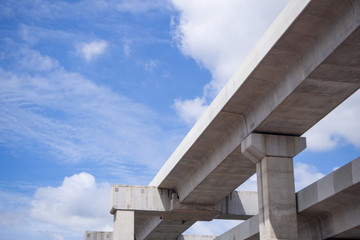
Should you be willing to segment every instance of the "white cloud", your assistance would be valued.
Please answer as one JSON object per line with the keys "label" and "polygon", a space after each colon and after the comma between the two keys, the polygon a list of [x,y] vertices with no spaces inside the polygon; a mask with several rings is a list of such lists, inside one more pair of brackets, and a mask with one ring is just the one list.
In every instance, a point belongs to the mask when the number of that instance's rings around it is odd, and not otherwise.
{"label": "white cloud", "polygon": [[296,192],[313,183],[325,176],[325,175],[318,171],[318,170],[315,166],[299,162],[295,164],[294,168],[295,186]]}
{"label": "white cloud", "polygon": [[[204,67],[210,71],[212,75],[212,81],[204,87],[204,95],[200,98],[209,101],[219,92],[226,82],[239,66],[241,62],[260,38],[270,24],[287,2],[287,0],[268,1],[264,0],[249,1],[243,0],[208,1],[204,0],[197,1],[185,0],[172,0],[173,5],[179,14],[177,21],[172,20],[171,24],[173,27],[173,36],[178,46],[184,55],[192,57],[199,65]],[[196,100],[192,104],[199,104]]]}
{"label": "white cloud", "polygon": [[207,104],[206,106],[206,100],[203,98],[197,97],[194,99],[190,100],[186,100],[176,99],[174,102],[174,107],[179,117],[183,120],[190,125],[194,124],[196,121],[198,119],[208,106]]}
{"label": "white cloud", "polygon": [[107,183],[97,184],[94,177],[87,173],[80,173],[70,177],[66,177],[61,186],[55,188],[51,187],[41,188],[36,191],[34,198],[31,204],[31,209],[30,213],[32,218],[44,222],[53,224],[58,227],[81,232],[87,229],[96,229],[106,231],[112,230],[112,219],[109,213],[108,204],[110,196],[110,185]]}
{"label": "white cloud", "polygon": [[90,61],[94,59],[103,54],[108,46],[108,44],[106,41],[102,40],[97,40],[87,43],[82,43],[78,48],[78,52],[84,57],[86,61]]}
{"label": "white cloud", "polygon": [[351,144],[360,149],[360,134],[359,136],[360,128],[360,91],[358,91],[354,94],[318,123],[303,135],[307,138],[307,149],[315,151],[325,151],[330,150],[334,148],[339,147],[345,144]]}
{"label": "white cloud", "polygon": [[46,239],[61,240],[65,239],[69,240],[73,240],[81,238],[86,230],[112,231],[113,228],[112,217],[109,212],[110,184],[106,182],[98,183],[92,175],[84,172],[68,177],[66,177],[61,185],[56,187],[44,187],[38,188],[33,197],[26,196],[21,193],[15,193],[0,191],[0,232],[10,239],[19,240],[24,238],[34,240]]}

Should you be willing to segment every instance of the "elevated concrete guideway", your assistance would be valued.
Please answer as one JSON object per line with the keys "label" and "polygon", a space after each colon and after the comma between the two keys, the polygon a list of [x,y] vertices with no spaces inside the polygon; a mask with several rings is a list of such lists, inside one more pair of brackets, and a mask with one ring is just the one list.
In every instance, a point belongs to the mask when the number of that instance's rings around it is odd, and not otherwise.
{"label": "elevated concrete guideway", "polygon": [[[222,212],[215,207],[257,171],[259,179],[259,211],[258,226],[264,240],[276,235],[276,239],[298,239],[298,226],[293,178],[292,157],[305,148],[305,140],[299,137],[360,88],[360,0],[292,0],[267,31],[257,45],[160,170],[148,187],[157,189],[153,194],[159,201],[142,209],[131,208],[113,206],[113,213],[115,217],[114,239],[167,239],[176,239],[183,232],[198,220],[208,220],[221,216]],[[165,201],[156,191],[169,191],[171,199]],[[201,219],[185,211],[203,209]],[[281,215],[287,214],[287,220],[281,219],[277,216],[277,209],[281,209]],[[255,216],[246,222],[254,224]],[[176,201],[178,208],[171,208],[175,204],[170,201]],[[277,174],[282,175],[281,180],[273,176]],[[285,186],[280,190],[276,189],[276,185]],[[282,237],[283,232],[288,232],[288,236]],[[161,218],[156,214],[164,212]],[[280,230],[286,225],[287,231]],[[284,202],[282,196],[286,196]]]}
{"label": "elevated concrete guideway", "polygon": [[[360,88],[360,14],[360,2],[355,0],[292,0],[286,7],[233,76],[167,161],[149,185],[174,190],[178,195],[181,203],[196,204],[217,204],[256,172],[255,165],[241,152],[241,143],[252,133],[266,133],[293,136],[300,136],[351,95]],[[152,219],[144,218],[141,224],[151,226],[146,239],[154,239],[152,233],[161,232],[166,236],[166,231],[173,231],[178,227],[182,232],[195,222],[187,222],[186,226],[180,223],[168,222],[164,219],[155,224]]]}
{"label": "elevated concrete guideway", "polygon": [[181,202],[188,203],[215,204],[255,173],[255,165],[242,155],[240,146],[242,141],[253,132],[300,136],[359,88],[360,84],[360,32],[359,28],[360,18],[360,1],[342,0],[318,0],[314,1],[304,0],[293,0],[286,7],[230,80],[181,143],[149,185],[161,188],[174,189],[178,194]]}

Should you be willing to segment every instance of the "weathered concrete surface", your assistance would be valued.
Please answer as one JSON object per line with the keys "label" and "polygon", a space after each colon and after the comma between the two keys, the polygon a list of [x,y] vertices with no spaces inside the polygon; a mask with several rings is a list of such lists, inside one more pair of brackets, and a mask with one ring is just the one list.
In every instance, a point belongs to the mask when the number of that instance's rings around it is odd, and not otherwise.
{"label": "weathered concrete surface", "polygon": [[292,0],[278,17],[240,67],[157,174],[149,185],[176,190],[181,203],[216,204],[256,172],[256,168],[252,161],[242,154],[240,144],[250,134],[256,132],[300,136],[347,98],[360,87],[360,35],[359,24],[360,2],[351,0]]}
{"label": "weathered concrete surface", "polygon": [[[178,194],[180,203],[215,205],[255,173],[255,164],[242,154],[240,145],[247,136],[254,132],[300,136],[347,98],[360,87],[360,28],[360,2],[353,0],[292,0],[276,20],[243,63],[161,169],[149,185],[173,190]],[[172,221],[163,220],[158,223],[173,231],[177,231]]]}
{"label": "weathered concrete surface", "polygon": [[179,236],[177,240],[212,240],[216,238],[216,236],[212,236],[200,235],[181,235],[183,236]]}
{"label": "weathered concrete surface", "polygon": [[255,133],[251,133],[241,144],[241,150],[244,155],[256,164],[261,160],[268,156],[279,157],[292,158],[298,154],[306,148],[306,139],[303,137],[299,137],[279,135],[261,134]]}
{"label": "weathered concrete surface", "polygon": [[302,221],[298,223],[301,230],[301,239],[309,239],[346,238],[355,235],[357,239],[360,239],[360,235],[358,231],[360,224],[360,158],[356,159],[304,189],[297,194],[299,217]]}
{"label": "weathered concrete surface", "polygon": [[257,214],[258,212],[258,196],[257,192],[247,191],[235,191],[224,198],[221,202],[221,215],[215,218],[218,219],[222,219],[241,220],[245,220]]}
{"label": "weathered concrete surface", "polygon": [[259,201],[259,221],[260,239],[281,239],[296,240],[298,239],[297,226],[297,218],[294,181],[293,163],[292,158],[278,157],[264,157],[257,165],[257,177]]}
{"label": "weathered concrete surface", "polygon": [[94,231],[86,231],[84,235],[84,240],[113,240],[113,233],[111,232],[104,232],[98,231],[100,232]]}
{"label": "weathered concrete surface", "polygon": [[114,213],[114,225],[113,240],[134,240],[135,238],[135,215],[134,211],[119,211],[119,210]]}
{"label": "weathered concrete surface", "polygon": [[[360,169],[360,157],[351,162],[300,191],[296,194],[298,210],[298,227],[299,239],[307,240],[330,239],[360,239]],[[254,216],[248,220],[216,238],[218,240],[232,240],[255,239],[259,239],[258,216]]]}
{"label": "weathered concrete surface", "polygon": [[255,132],[300,136],[359,88],[360,84],[360,57],[359,2],[348,0],[318,0],[314,1],[302,0],[292,0],[269,29],[251,53],[172,155],[150,184],[162,188],[174,189],[179,195],[181,202],[215,204],[255,173],[255,165],[241,154],[240,144],[250,133]]}
{"label": "weathered concrete surface", "polygon": [[297,216],[295,196],[294,178],[293,163],[292,158],[306,148],[306,143],[305,138],[291,136],[260,134],[250,134],[241,144],[242,153],[248,157],[252,161],[256,163],[257,173],[258,196],[259,214],[259,230],[261,239],[289,239],[298,240]]}
{"label": "weathered concrete surface", "polygon": [[222,219],[233,219],[244,220],[258,213],[257,196],[257,192],[243,191],[234,191],[223,199],[220,203],[213,205],[180,203],[176,193],[171,190],[165,189],[159,189],[155,187],[149,186],[119,185],[113,185],[111,193],[110,211],[113,215],[117,210],[128,211],[135,211],[135,214],[141,214],[145,216],[160,216],[164,219],[179,220],[209,221],[215,218]]}
{"label": "weathered concrete surface", "polygon": [[260,216],[256,215],[255,216],[233,228],[219,236],[214,239],[216,240],[244,240],[242,239],[251,240],[259,240],[259,217]]}
{"label": "weathered concrete surface", "polygon": [[170,190],[164,189],[157,189],[156,187],[146,186],[112,185],[111,200],[110,207],[113,214],[119,211],[135,211],[135,233],[136,239],[165,239],[175,239],[184,231],[193,225],[197,221],[209,221],[215,218],[220,219],[232,219],[245,220],[258,213],[257,192],[241,191],[237,191],[233,192],[226,197],[219,203],[215,205],[208,205],[180,203],[176,193]]}

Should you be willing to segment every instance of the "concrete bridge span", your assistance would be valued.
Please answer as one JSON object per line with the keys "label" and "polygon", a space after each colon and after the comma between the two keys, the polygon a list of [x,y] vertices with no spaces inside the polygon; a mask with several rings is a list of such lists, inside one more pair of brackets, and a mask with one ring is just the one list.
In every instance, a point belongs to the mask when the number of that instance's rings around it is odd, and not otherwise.
{"label": "concrete bridge span", "polygon": [[[257,208],[259,215],[248,220],[243,226],[257,226],[261,239],[297,239],[302,236],[303,216],[299,216],[293,183],[292,158],[306,147],[305,139],[300,136],[313,126],[342,102],[360,88],[360,0],[292,0],[266,32],[259,42],[160,170],[148,187],[142,189],[152,196],[153,204],[144,206],[140,204],[137,208],[117,207],[113,203],[111,212],[115,217],[113,240],[126,239],[176,239],[188,228],[198,220],[209,220],[225,216],[223,204],[233,191],[257,171],[258,178]],[[251,207],[245,198],[238,202],[243,208],[243,212],[227,212],[227,218],[248,218],[247,212]],[[121,185],[113,188],[113,196],[117,196],[115,190],[121,191]],[[159,191],[167,194],[167,200]],[[357,187],[355,193],[360,194]]]}

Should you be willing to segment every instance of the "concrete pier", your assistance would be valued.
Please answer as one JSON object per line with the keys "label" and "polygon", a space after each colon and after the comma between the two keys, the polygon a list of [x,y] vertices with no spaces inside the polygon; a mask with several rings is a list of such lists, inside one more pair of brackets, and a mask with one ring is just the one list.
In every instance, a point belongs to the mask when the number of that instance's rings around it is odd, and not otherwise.
{"label": "concrete pier", "polygon": [[306,147],[305,138],[286,136],[282,136],[258,134],[252,134],[245,139],[241,146],[242,151],[244,155],[249,157],[256,164],[257,174],[258,194],[259,216],[259,226],[261,239],[290,239],[294,240],[298,239],[297,226],[297,218],[294,181],[293,162],[292,158]]}
{"label": "concrete pier", "polygon": [[115,212],[114,217],[114,227],[113,240],[134,240],[135,238],[135,215],[134,211],[119,211],[119,210]]}
{"label": "concrete pier", "polygon": [[[359,231],[360,227],[360,158],[357,158],[339,169],[331,173],[314,183],[296,193],[297,205],[298,229],[298,239],[302,240],[335,239],[360,239],[360,235]],[[259,216],[257,215],[217,237],[216,240],[257,240],[262,239],[259,235]]]}

